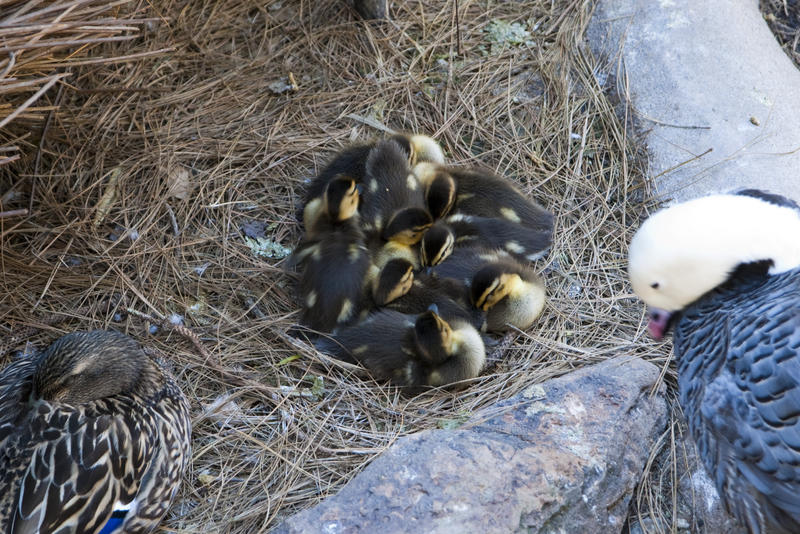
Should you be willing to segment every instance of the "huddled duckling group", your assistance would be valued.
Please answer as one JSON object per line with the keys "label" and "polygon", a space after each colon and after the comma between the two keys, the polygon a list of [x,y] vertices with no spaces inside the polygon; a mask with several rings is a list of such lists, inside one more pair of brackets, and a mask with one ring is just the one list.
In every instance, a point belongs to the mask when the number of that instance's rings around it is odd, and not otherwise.
{"label": "huddled duckling group", "polygon": [[343,360],[364,365],[376,377],[415,391],[427,386],[443,386],[478,376],[486,360],[486,332],[502,333],[510,328],[527,329],[541,313],[545,300],[544,285],[529,264],[550,249],[553,229],[553,215],[527,198],[506,179],[484,169],[446,166],[442,149],[432,138],[424,135],[398,134],[379,141],[352,146],[337,154],[309,185],[303,204],[304,237],[294,253],[292,264],[299,268],[300,322],[319,335],[316,347]]}
{"label": "huddled duckling group", "polygon": [[[543,285],[528,263],[551,245],[552,215],[527,200],[509,182],[486,171],[447,167],[439,144],[424,135],[396,135],[380,141],[354,146],[338,154],[309,186],[302,215],[306,233],[292,260],[301,270],[302,323],[328,337],[319,337],[316,346],[343,360],[365,365],[376,377],[413,390],[446,385],[478,376],[486,360],[485,333],[530,327],[545,305]],[[0,371],[0,532],[87,532],[103,534],[153,531],[172,503],[191,455],[189,403],[166,369],[129,337],[109,330],[64,335],[38,356],[18,359]]]}

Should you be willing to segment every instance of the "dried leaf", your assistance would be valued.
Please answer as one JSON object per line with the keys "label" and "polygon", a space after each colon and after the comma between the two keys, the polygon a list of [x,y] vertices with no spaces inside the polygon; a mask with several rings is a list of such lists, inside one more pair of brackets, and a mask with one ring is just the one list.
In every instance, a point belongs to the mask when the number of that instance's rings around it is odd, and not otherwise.
{"label": "dried leaf", "polygon": [[173,168],[169,171],[167,179],[168,187],[168,196],[184,200],[188,199],[194,189],[195,185],[188,170],[182,166],[178,166]]}
{"label": "dried leaf", "polygon": [[116,198],[118,180],[122,170],[118,167],[112,170],[104,192],[97,204],[93,223],[94,227],[98,227],[104,221]]}

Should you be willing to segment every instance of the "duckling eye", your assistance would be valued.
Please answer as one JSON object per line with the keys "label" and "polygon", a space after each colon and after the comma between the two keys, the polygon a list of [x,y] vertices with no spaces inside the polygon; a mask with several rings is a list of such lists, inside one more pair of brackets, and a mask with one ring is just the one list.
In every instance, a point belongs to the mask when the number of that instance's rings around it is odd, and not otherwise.
{"label": "duckling eye", "polygon": [[654,289],[659,289],[660,285],[659,282],[654,282],[650,284],[650,287]]}

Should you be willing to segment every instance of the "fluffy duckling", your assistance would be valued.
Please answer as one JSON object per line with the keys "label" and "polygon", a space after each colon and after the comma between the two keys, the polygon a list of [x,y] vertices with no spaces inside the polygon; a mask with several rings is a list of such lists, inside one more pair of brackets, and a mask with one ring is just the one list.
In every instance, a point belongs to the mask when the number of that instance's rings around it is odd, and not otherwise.
{"label": "fluffy duckling", "polygon": [[420,253],[422,265],[431,266],[441,262],[449,255],[456,246],[482,246],[487,248],[502,249],[523,261],[533,261],[540,258],[551,245],[551,231],[539,231],[530,229],[506,219],[474,216],[461,214],[455,214],[437,222],[422,236]]}
{"label": "fluffy duckling", "polygon": [[480,334],[468,322],[455,320],[451,323],[445,322],[433,309],[415,316],[388,309],[379,309],[359,324],[342,328],[330,339],[320,340],[316,346],[342,360],[361,363],[379,380],[389,379],[394,385],[402,386],[410,391],[417,391],[426,386],[442,386],[478,376],[485,362],[485,348]]}
{"label": "fluffy duckling", "polygon": [[122,334],[108,331],[68,334],[57,340],[39,356],[15,361],[0,371],[0,532],[149,532],[156,527],[174,499],[182,476],[189,462],[191,425],[189,403],[169,374],[154,360],[147,356],[135,341]]}
{"label": "fluffy duckling", "polygon": [[481,217],[502,218],[530,229],[552,236],[553,226],[553,214],[530,200],[519,191],[510,181],[499,176],[486,169],[451,167],[429,162],[420,162],[412,170],[424,187],[427,206],[433,217],[437,219],[442,218],[451,213],[458,213]]}
{"label": "fluffy duckling", "polygon": [[[311,204],[321,204],[321,198],[329,182],[340,175],[350,176],[358,183],[363,183],[366,176],[366,162],[370,152],[379,142],[374,141],[349,147],[337,154],[310,183],[306,191],[304,199],[304,223],[305,221],[305,212]],[[410,167],[422,162],[444,163],[444,156],[440,146],[435,140],[425,135],[400,133],[391,136],[387,139],[396,142],[406,156],[406,161]]]}
{"label": "fluffy duckling", "polygon": [[431,226],[432,219],[425,206],[424,196],[419,183],[410,170],[406,156],[397,142],[392,140],[380,141],[371,151],[366,161],[366,175],[364,184],[363,202],[359,210],[362,222],[367,230],[377,233],[384,241],[394,241],[409,246],[416,244],[421,238],[425,230]]}
{"label": "fluffy duckling", "polygon": [[373,289],[373,298],[376,305],[386,307],[408,314],[417,314],[425,312],[432,306],[436,306],[438,314],[445,320],[461,319],[468,321],[479,330],[484,327],[485,315],[479,310],[472,307],[469,300],[469,291],[464,284],[454,279],[437,277],[421,272],[414,274],[414,266],[406,260],[394,259],[386,264],[375,281]]}
{"label": "fluffy duckling", "polygon": [[521,330],[528,329],[541,314],[545,303],[545,290],[540,278],[528,268],[510,258],[500,261],[494,261],[486,265],[473,277],[471,285],[471,299],[475,306],[486,313],[486,328],[490,331],[505,331],[508,324]]}
{"label": "fluffy duckling", "polygon": [[645,221],[634,236],[629,249],[629,275],[634,290],[650,308],[650,332],[660,339],[671,326],[678,373],[679,399],[700,456],[728,511],[752,532],[800,532],[800,238],[800,207],[790,199],[754,190],[698,198],[660,210]]}
{"label": "fluffy duckling", "polygon": [[363,302],[363,286],[371,264],[369,252],[366,247],[364,234],[360,227],[357,209],[359,202],[358,188],[352,177],[340,176],[329,183],[323,195],[323,202],[312,219],[306,236],[293,255],[292,264],[300,265],[303,270],[300,281],[300,291],[303,308],[301,322],[318,331],[329,332],[338,326],[349,322],[357,317]]}
{"label": "fluffy duckling", "polygon": [[501,332],[507,330],[509,325],[522,330],[527,329],[541,314],[545,301],[545,292],[543,283],[532,269],[518,261],[502,250],[491,250],[476,247],[472,248],[458,248],[443,262],[431,268],[431,272],[438,277],[453,278],[463,282],[469,287],[471,304],[486,312],[486,328],[490,331]]}

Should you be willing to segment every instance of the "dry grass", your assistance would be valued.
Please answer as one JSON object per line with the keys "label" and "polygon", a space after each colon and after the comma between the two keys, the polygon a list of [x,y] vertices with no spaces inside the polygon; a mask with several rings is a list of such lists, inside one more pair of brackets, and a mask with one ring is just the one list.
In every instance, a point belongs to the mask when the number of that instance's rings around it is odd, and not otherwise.
{"label": "dry grass", "polygon": [[782,48],[795,64],[800,68],[800,0],[760,0],[760,8],[766,21]]}
{"label": "dry grass", "polygon": [[[0,4],[0,101],[0,166],[20,159],[20,149],[28,153],[39,143],[64,90],[70,86],[70,76],[76,67],[89,64],[100,65],[123,61],[122,54],[105,57],[101,54],[90,54],[102,43],[128,41],[137,37],[148,20],[137,16],[142,11],[129,9],[132,0],[58,0],[44,3],[18,0],[2,0]],[[53,87],[58,88],[55,98],[44,105],[40,98]],[[145,55],[155,55],[168,50],[149,50]],[[11,130],[4,129],[14,121],[18,121]],[[35,136],[30,130],[38,131]]]}
{"label": "dry grass", "polygon": [[[43,111],[60,101],[42,140],[19,142],[25,157],[0,169],[3,210],[32,206],[32,213],[23,219],[0,219],[0,322],[7,350],[32,342],[40,347],[67,330],[109,327],[126,331],[167,358],[194,404],[194,460],[167,526],[185,532],[252,532],[274,526],[285,515],[310,506],[334,492],[401,435],[457,421],[530,385],[621,353],[638,354],[666,369],[667,350],[646,337],[641,306],[632,295],[625,276],[626,243],[651,204],[638,149],[598,80],[605,77],[581,41],[591,10],[591,0],[459,1],[458,34],[451,0],[394,2],[394,23],[362,23],[343,2],[212,0],[167,0],[126,4],[127,12],[157,19],[134,39],[95,47],[91,57],[132,56],[174,47],[175,51],[113,64],[84,64],[36,102]],[[462,391],[439,391],[410,399],[284,335],[298,316],[291,283],[281,260],[256,256],[245,242],[242,224],[264,222],[267,238],[291,248],[301,235],[294,214],[303,185],[337,149],[353,141],[380,135],[383,128],[431,133],[440,141],[452,162],[486,165],[516,181],[523,190],[556,213],[556,243],[549,258],[539,263],[550,293],[549,307],[533,329],[519,333],[502,361]],[[525,23],[532,34],[522,43],[492,48],[487,30],[496,20]],[[148,314],[159,324],[173,313],[181,316],[204,350],[168,326],[149,334],[150,321],[126,309]],[[22,139],[26,129],[40,129],[48,117],[38,114],[15,121],[3,140]]]}

